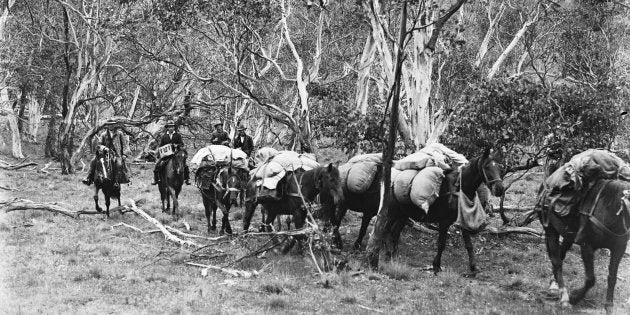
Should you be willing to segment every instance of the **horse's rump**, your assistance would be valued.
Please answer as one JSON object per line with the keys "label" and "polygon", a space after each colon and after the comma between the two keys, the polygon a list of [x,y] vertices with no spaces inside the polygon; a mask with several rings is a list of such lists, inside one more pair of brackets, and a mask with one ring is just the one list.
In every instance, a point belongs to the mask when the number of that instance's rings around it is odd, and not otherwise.
{"label": "horse's rump", "polygon": [[[610,237],[628,237],[630,229],[630,210],[628,207],[628,194],[627,192],[630,188],[630,182],[619,180],[598,180],[587,192],[585,196],[576,208],[581,216],[586,216],[592,224]],[[582,237],[581,233],[583,228],[578,231],[578,240]]]}

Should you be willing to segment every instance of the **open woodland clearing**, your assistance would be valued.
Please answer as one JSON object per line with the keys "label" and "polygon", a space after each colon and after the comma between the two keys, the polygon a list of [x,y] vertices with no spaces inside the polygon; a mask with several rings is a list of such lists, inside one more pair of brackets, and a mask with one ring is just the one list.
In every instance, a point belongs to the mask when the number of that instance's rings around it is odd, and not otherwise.
{"label": "open woodland clearing", "polygon": [[[474,278],[466,278],[467,259],[460,235],[452,229],[443,261],[445,271],[437,275],[422,269],[431,263],[435,249],[435,236],[406,227],[401,240],[398,262],[379,273],[368,270],[362,252],[349,250],[358,230],[359,216],[350,211],[342,227],[345,250],[341,255],[347,258],[351,270],[320,276],[309,257],[293,251],[287,255],[267,253],[264,258],[249,258],[237,264],[236,268],[247,270],[263,269],[258,277],[245,279],[210,270],[205,278],[199,268],[185,265],[192,251],[167,242],[161,234],[143,234],[128,228],[112,226],[122,221],[146,231],[155,227],[134,213],[113,213],[109,221],[102,215],[83,215],[78,219],[43,211],[27,210],[0,214],[0,234],[2,261],[0,308],[5,313],[306,313],[398,313],[547,314],[602,313],[608,260],[606,253],[600,250],[596,256],[596,273],[598,281],[584,301],[570,309],[562,309],[546,292],[552,272],[542,239],[525,235],[477,235],[474,240],[482,272]],[[92,190],[79,182],[82,174],[63,176],[54,171],[49,175],[37,171],[43,163],[38,166],[15,171],[3,171],[0,184],[16,190],[3,193],[3,198],[23,198],[38,202],[62,202],[75,211],[93,209]],[[141,208],[164,223],[182,229],[186,220],[193,234],[206,235],[206,224],[199,193],[193,186],[186,186],[180,196],[183,219],[176,221],[161,212],[157,188],[149,185],[151,166],[133,165],[133,184],[123,187],[123,199],[146,200]],[[627,257],[621,264],[615,297],[617,314],[627,314],[630,310],[630,270]],[[516,184],[506,202],[523,206],[532,202],[540,175],[535,174]],[[570,289],[581,285],[583,270],[578,247],[574,246],[568,254],[564,270]],[[240,231],[241,207],[231,212],[233,227]],[[259,212],[252,222],[259,222]],[[530,226],[540,229],[536,221]],[[496,217],[492,224],[501,224]]]}

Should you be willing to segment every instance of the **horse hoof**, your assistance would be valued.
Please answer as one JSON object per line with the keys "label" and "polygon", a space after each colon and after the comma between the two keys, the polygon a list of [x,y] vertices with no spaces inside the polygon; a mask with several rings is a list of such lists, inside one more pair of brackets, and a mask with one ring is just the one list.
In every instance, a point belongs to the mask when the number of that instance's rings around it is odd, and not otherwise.
{"label": "horse hoof", "polygon": [[612,303],[606,303],[604,307],[606,312],[606,314],[613,314],[614,306]]}
{"label": "horse hoof", "polygon": [[103,212],[102,208],[96,208],[96,211],[100,213],[101,212]]}
{"label": "horse hoof", "polygon": [[209,231],[216,231],[216,226],[211,226],[209,229]]}
{"label": "horse hoof", "polygon": [[568,301],[565,301],[561,302],[561,307],[567,309],[573,308],[572,307],[572,306]]}

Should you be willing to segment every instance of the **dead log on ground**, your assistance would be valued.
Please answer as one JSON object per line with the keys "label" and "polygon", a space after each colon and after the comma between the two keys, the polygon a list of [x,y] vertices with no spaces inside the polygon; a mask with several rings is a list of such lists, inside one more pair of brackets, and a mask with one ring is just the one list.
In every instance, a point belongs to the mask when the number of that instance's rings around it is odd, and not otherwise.
{"label": "dead log on ground", "polygon": [[497,235],[504,234],[525,234],[541,238],[543,237],[543,233],[535,229],[527,227],[508,227],[510,226],[498,228],[490,226],[488,226],[481,232],[484,233],[493,234]]}
{"label": "dead log on ground", "polygon": [[196,247],[200,247],[202,246],[192,241],[187,240],[183,240],[174,235],[162,224],[159,221],[152,217],[142,210],[136,207],[136,205],[134,201],[130,199],[131,204],[130,209],[154,225],[160,230],[167,240],[179,244],[181,247],[186,245]]}
{"label": "dead log on ground", "polygon": [[188,265],[205,268],[202,271],[202,276],[206,276],[209,269],[217,270],[231,275],[235,277],[251,278],[259,275],[259,271],[256,270],[250,271],[241,270],[229,268],[225,268],[217,266],[201,264],[190,262],[186,262],[187,266]]}
{"label": "dead log on ground", "polygon": [[0,163],[0,168],[6,170],[15,170],[30,166],[35,166],[38,164],[34,162],[21,162],[17,164],[10,164],[3,161],[1,162]]}
{"label": "dead log on ground", "polygon": [[58,213],[77,219],[80,215],[85,214],[105,214],[105,212],[100,212],[93,210],[78,210],[80,211],[71,210],[57,202],[49,203],[39,203],[24,199],[16,198],[17,199],[10,200],[0,201],[0,207],[7,212],[22,210],[41,210],[53,212]]}

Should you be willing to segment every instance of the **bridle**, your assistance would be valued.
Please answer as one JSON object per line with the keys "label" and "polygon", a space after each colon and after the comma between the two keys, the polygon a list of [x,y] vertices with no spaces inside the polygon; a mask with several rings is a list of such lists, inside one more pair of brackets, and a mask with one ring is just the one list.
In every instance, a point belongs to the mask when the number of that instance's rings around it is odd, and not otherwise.
{"label": "bridle", "polygon": [[491,180],[490,181],[483,167],[483,158],[479,158],[478,165],[478,167],[483,175],[483,179],[485,184],[489,187],[491,187],[494,183],[503,181],[499,178],[498,178]]}

